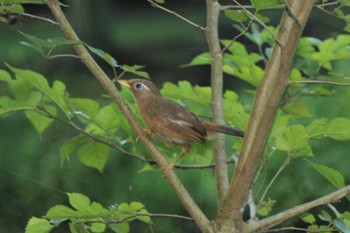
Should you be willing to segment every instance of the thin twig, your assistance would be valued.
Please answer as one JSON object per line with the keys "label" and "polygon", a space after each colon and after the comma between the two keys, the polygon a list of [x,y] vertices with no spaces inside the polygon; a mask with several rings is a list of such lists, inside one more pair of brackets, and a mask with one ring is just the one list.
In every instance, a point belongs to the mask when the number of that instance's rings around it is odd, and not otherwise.
{"label": "thin twig", "polygon": [[144,214],[138,213],[132,216],[126,217],[126,218],[115,221],[110,221],[107,223],[119,223],[124,222],[128,220],[136,217],[145,216],[153,218],[157,217],[166,218],[173,218],[185,220],[194,221],[193,218],[184,216],[169,214],[154,214],[148,213],[150,214]]}
{"label": "thin twig", "polygon": [[304,80],[302,81],[290,81],[289,80],[288,85],[307,84],[315,84],[328,85],[343,86],[347,87],[345,86],[350,86],[350,83],[342,83],[329,81],[313,80]]}
{"label": "thin twig", "polygon": [[[335,1],[333,2],[318,4],[314,5],[318,8],[330,6],[336,5],[340,4],[339,1]],[[223,5],[225,6],[221,6],[221,10],[232,9],[240,9],[243,7],[236,5]],[[277,4],[272,7],[279,9],[282,9],[286,6],[283,4]],[[242,5],[244,8],[249,9],[254,9],[256,8],[252,5]]]}
{"label": "thin twig", "polygon": [[194,27],[203,31],[207,30],[203,27],[195,23],[184,17],[180,15],[176,12],[168,9],[162,6],[151,0],[145,0],[151,4],[151,6],[158,8],[162,10],[175,16],[184,21],[192,26],[194,26]]}
{"label": "thin twig", "polygon": [[288,156],[279,169],[271,180],[269,184],[267,185],[263,194],[262,195],[258,205],[258,208],[259,210],[268,192],[272,185],[275,181],[277,178],[287,166],[292,158],[293,158],[292,155],[288,155]]}
{"label": "thin twig", "polygon": [[237,39],[245,34],[249,29],[252,23],[250,21],[248,25],[247,26],[247,27],[244,28],[244,30],[234,37],[228,45],[222,49],[221,53],[223,54]]}
{"label": "thin twig", "polygon": [[58,26],[58,23],[57,22],[47,18],[34,15],[26,13],[20,13],[19,15],[31,18],[40,20],[46,22],[47,22],[53,25]]}
{"label": "thin twig", "polygon": [[76,55],[72,54],[60,54],[56,55],[53,55],[47,56],[47,59],[63,58],[68,58],[66,57],[80,59],[80,57]]}
{"label": "thin twig", "polygon": [[280,48],[282,48],[282,45],[278,38],[277,38],[264,22],[263,22],[254,15],[242,5],[236,0],[231,0],[234,2],[244,10],[244,12],[246,12],[250,18],[251,18],[257,22],[265,28],[273,38]]}

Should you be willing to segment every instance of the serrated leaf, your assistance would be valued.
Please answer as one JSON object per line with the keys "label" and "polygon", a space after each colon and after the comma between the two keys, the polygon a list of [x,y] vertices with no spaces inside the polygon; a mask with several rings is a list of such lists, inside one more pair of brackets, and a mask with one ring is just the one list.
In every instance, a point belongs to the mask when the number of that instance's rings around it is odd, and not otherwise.
{"label": "serrated leaf", "polygon": [[142,203],[138,202],[131,202],[129,205],[129,211],[138,211],[144,208],[144,205]]}
{"label": "serrated leaf", "polygon": [[57,104],[67,117],[68,118],[70,118],[69,113],[69,107],[65,100],[65,96],[66,94],[65,90],[65,86],[62,82],[58,81],[54,82],[53,88],[50,88],[46,78],[39,74],[35,72],[28,70],[24,70],[15,68],[8,65],[7,65],[11,71],[13,71],[18,79],[23,79],[29,83],[34,87],[44,94],[52,101],[56,104]]}
{"label": "serrated leaf", "polygon": [[300,219],[306,223],[310,224],[314,224],[316,222],[316,218],[311,213],[307,212],[303,213],[300,217]]}
{"label": "serrated leaf", "polygon": [[[151,218],[148,216],[147,215],[149,214],[147,210],[143,209],[141,210],[137,213],[141,214],[141,215],[137,217],[137,219],[146,223],[151,223]],[[143,215],[145,216],[142,216]]]}
{"label": "serrated leaf", "polygon": [[310,137],[310,138],[319,139],[317,138],[327,137],[331,138],[335,140],[343,141],[346,140],[350,140],[350,119],[344,118],[336,118],[331,121],[327,123],[327,119],[316,120],[309,125],[308,129]]}
{"label": "serrated leaf", "polygon": [[311,148],[309,144],[308,143],[308,137],[306,129],[301,125],[294,125],[284,129],[280,135],[276,137],[275,145],[277,149],[291,153],[296,153],[296,156],[311,156],[312,154]]}
{"label": "serrated leaf", "polygon": [[54,226],[50,224],[48,220],[40,218],[32,217],[28,222],[25,229],[25,233],[49,233],[54,227]]}
{"label": "serrated leaf", "polygon": [[79,157],[81,162],[87,166],[90,167],[95,168],[101,172],[102,172],[107,161],[109,154],[111,150],[111,147],[105,145],[94,141],[90,140],[80,147],[78,151]]}
{"label": "serrated leaf", "polygon": [[144,78],[149,79],[149,77],[148,73],[144,71],[139,71],[144,68],[144,66],[138,65],[128,66],[130,65],[124,65],[123,64],[122,69],[126,72],[132,73],[138,76],[140,76]]}
{"label": "serrated leaf", "polygon": [[337,188],[339,189],[344,187],[345,185],[345,180],[342,174],[338,171],[332,168],[322,165],[314,163],[310,161],[308,161],[313,168],[317,171],[333,185]]}
{"label": "serrated leaf", "polygon": [[76,217],[80,217],[81,215],[81,213],[66,206],[62,205],[57,205],[49,209],[45,216],[45,218],[47,218],[55,220],[60,219],[64,219]]}
{"label": "serrated leaf", "polygon": [[118,67],[118,65],[116,59],[112,57],[109,53],[107,53],[100,49],[92,47],[93,46],[86,45],[89,49],[91,51],[97,55],[110,65],[113,67]]}
{"label": "serrated leaf", "polygon": [[225,16],[232,20],[237,22],[242,23],[249,20],[250,19],[246,12],[242,10],[225,10],[224,12]]}
{"label": "serrated leaf", "polygon": [[90,213],[90,199],[86,196],[82,194],[78,193],[67,193],[67,196],[68,194],[70,204],[78,211],[85,214],[86,213]]}
{"label": "serrated leaf", "polygon": [[120,222],[122,223],[114,224],[109,224],[108,227],[112,229],[114,232],[119,233],[129,233],[130,229],[129,223],[127,222]]}
{"label": "serrated leaf", "polygon": [[80,135],[78,135],[66,141],[60,148],[60,152],[61,166],[63,166],[64,162],[69,159],[69,158],[72,154],[75,151],[88,140],[86,136]]}

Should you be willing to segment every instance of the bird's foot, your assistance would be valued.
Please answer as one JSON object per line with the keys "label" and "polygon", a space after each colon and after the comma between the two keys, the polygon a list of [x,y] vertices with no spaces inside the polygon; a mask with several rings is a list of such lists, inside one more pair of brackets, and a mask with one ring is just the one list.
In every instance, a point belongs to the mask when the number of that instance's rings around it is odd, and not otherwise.
{"label": "bird's foot", "polygon": [[141,134],[137,136],[136,140],[137,142],[143,138],[143,137],[147,137],[151,135],[153,133],[148,129],[146,130],[144,130]]}
{"label": "bird's foot", "polygon": [[175,167],[175,163],[174,162],[169,164],[168,165],[164,170],[163,174],[163,178],[167,178],[169,174],[170,171]]}

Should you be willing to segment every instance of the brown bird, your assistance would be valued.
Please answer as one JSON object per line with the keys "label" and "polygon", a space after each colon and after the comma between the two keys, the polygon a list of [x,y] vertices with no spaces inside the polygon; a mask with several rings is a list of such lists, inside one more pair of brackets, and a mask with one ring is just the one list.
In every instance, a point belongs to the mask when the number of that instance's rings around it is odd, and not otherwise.
{"label": "brown bird", "polygon": [[215,132],[218,133],[222,133],[242,137],[244,136],[244,132],[236,129],[207,122],[201,122],[195,114],[183,106],[167,98],[163,97],[158,89],[151,81],[142,79],[133,79],[131,80],[116,80],[121,84],[131,90],[138,107],[141,116],[150,130],[145,130],[143,134],[138,136],[138,138],[154,134],[164,141],[170,146],[176,145],[180,145],[183,147],[183,151],[180,155],[164,172],[165,176],[174,166],[190,149],[192,143],[197,143],[204,144],[208,134]]}

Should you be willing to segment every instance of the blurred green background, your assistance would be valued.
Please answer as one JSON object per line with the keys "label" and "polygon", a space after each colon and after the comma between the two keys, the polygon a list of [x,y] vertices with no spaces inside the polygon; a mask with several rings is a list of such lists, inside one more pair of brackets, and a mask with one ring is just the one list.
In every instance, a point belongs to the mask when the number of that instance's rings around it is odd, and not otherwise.
{"label": "blurred green background", "polygon": [[[138,174],[138,170],[143,167],[141,163],[113,152],[102,174],[81,164],[76,157],[72,157],[64,166],[60,168],[59,148],[66,139],[78,133],[56,122],[40,138],[22,113],[18,113],[0,120],[0,232],[23,232],[27,221],[32,216],[43,216],[50,207],[59,204],[67,204],[66,192],[79,192],[106,206],[115,203],[137,201],[144,203],[148,212],[188,215],[167,183],[158,171]],[[110,0],[99,1],[93,0],[76,0],[64,2],[70,6],[64,10],[81,39],[90,45],[108,52],[117,59],[119,64],[136,64],[145,65],[153,81],[159,86],[166,81],[175,82],[188,79],[193,85],[208,85],[210,78],[210,67],[200,67],[180,68],[182,64],[188,63],[195,55],[208,50],[204,35],[201,31],[158,9],[153,8],[146,1]],[[13,25],[0,24],[0,68],[6,69],[4,63],[20,68],[33,70],[46,76],[51,82],[57,79],[63,81],[72,97],[92,98],[100,102],[108,101],[102,97],[105,93],[94,78],[78,59],[65,58],[45,59],[37,52],[18,43],[26,40],[17,30],[44,38],[62,36],[58,28],[47,23],[26,17],[22,17]],[[268,196],[278,201],[274,212],[308,201],[334,190],[334,188],[302,159],[292,160],[292,162],[277,180]],[[215,217],[216,203],[214,174],[212,170],[177,171],[201,208],[211,217]],[[315,157],[310,160],[338,169],[346,177],[350,176],[349,142],[340,143],[325,139],[312,145]],[[345,88],[337,88],[338,96],[314,99],[305,97],[313,115],[312,119],[323,117],[331,119],[335,117],[350,117],[350,90]],[[314,10],[303,35],[324,39],[342,33],[343,22],[318,10]],[[168,1],[166,6],[201,25],[205,24],[206,11],[204,1],[195,0],[191,1]],[[161,218],[154,220],[153,232],[199,232],[194,223],[186,221]],[[232,21],[222,16],[219,35],[224,39],[233,38],[238,32],[232,26]],[[226,76],[225,81],[225,88],[241,93],[250,86],[240,80]],[[32,6],[27,4],[25,12],[45,17],[52,18],[48,8],[40,5]],[[269,165],[268,179],[275,173],[285,157],[281,155],[275,157]],[[151,232],[150,227],[145,224],[136,222],[132,225],[131,232]],[[265,12],[272,19],[271,24],[276,26],[281,16],[281,10]],[[101,67],[112,77],[114,72],[100,60]],[[239,38],[250,49],[256,49],[247,39]],[[344,210],[350,207],[348,202],[344,201],[338,207]],[[0,94],[6,94],[5,86],[0,82]],[[73,53],[72,49],[65,48],[62,53]],[[64,226],[54,232],[67,232]],[[346,63],[340,68],[349,71]]]}

